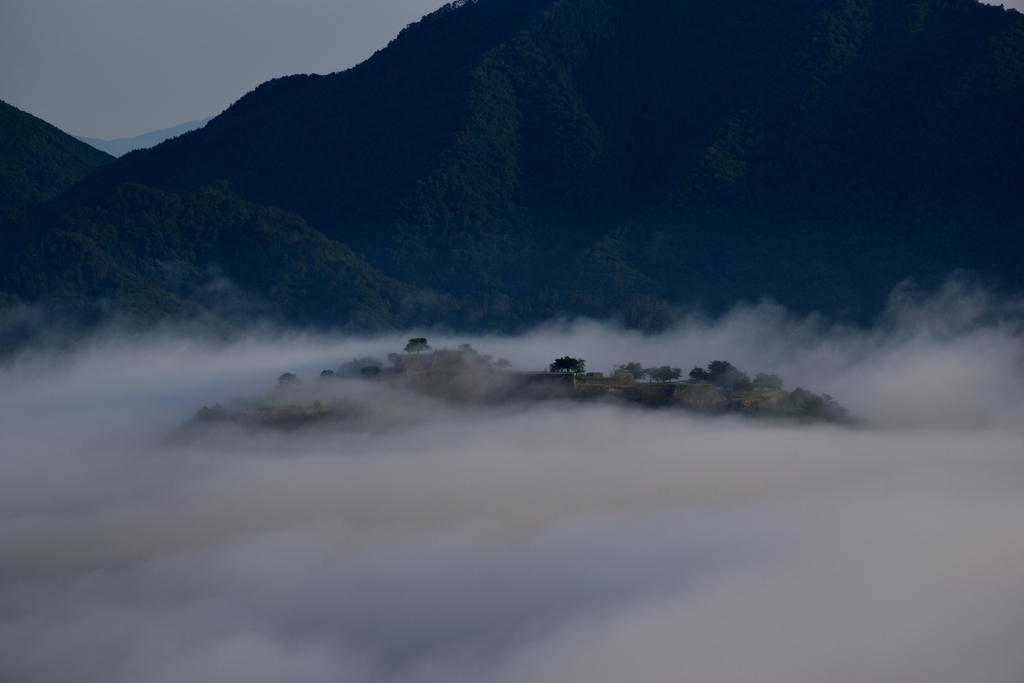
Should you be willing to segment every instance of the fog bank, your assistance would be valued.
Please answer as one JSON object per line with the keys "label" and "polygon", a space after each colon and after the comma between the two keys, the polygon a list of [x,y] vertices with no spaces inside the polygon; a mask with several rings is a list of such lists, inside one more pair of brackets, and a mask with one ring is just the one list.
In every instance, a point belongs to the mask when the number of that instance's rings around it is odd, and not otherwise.
{"label": "fog bank", "polygon": [[366,409],[344,424],[286,432],[222,424],[183,433],[177,428],[201,406],[269,389],[281,372],[294,372],[311,387],[318,372],[356,358],[400,350],[406,338],[347,339],[291,335],[252,336],[226,345],[181,335],[102,336],[68,354],[25,353],[0,374],[0,680],[23,681],[649,681],[1021,681],[1024,667],[1019,635],[1024,629],[1024,458],[1022,454],[1022,339],[1016,307],[956,282],[935,297],[898,293],[886,318],[870,332],[836,328],[765,305],[737,310],[714,324],[691,319],[666,335],[647,337],[594,323],[553,325],[520,338],[472,338],[423,333],[436,348],[466,342],[521,369],[538,369],[564,353],[582,357],[594,371],[632,360],[686,367],[725,358],[744,370],[775,372],[793,386],[831,394],[871,423],[866,430],[556,402],[490,408],[459,406],[358,381],[339,385]]}

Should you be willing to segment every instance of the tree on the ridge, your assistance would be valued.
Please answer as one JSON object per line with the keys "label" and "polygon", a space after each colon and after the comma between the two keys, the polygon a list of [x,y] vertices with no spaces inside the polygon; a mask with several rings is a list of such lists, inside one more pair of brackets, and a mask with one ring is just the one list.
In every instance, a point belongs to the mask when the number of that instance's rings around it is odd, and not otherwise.
{"label": "tree on the ridge", "polygon": [[641,380],[647,376],[647,370],[638,362],[629,362],[625,364],[615,367],[615,373],[625,373],[632,374],[636,380]]}
{"label": "tree on the ridge", "polygon": [[755,377],[752,384],[753,388],[757,390],[772,391],[781,391],[783,384],[783,380],[776,375],[761,372]]}
{"label": "tree on the ridge", "polygon": [[556,359],[549,367],[550,372],[568,372],[576,374],[581,373],[585,371],[585,360],[566,356],[561,358]]}
{"label": "tree on the ridge", "polygon": [[739,372],[737,368],[727,361],[717,360],[713,360],[708,364],[707,369],[712,381],[719,380],[722,378]]}
{"label": "tree on the ridge", "polygon": [[703,383],[711,383],[711,376],[705,368],[695,367],[689,372],[689,377],[691,381]]}
{"label": "tree on the ridge", "polygon": [[407,353],[414,353],[418,354],[423,351],[428,351],[433,349],[427,344],[427,338],[412,338],[403,350]]}
{"label": "tree on the ridge", "polygon": [[[355,377],[359,375],[362,367],[373,366],[383,367],[385,362],[377,357],[367,356],[344,363],[337,371],[337,375],[347,377]],[[391,354],[397,358],[401,358],[401,354]]]}
{"label": "tree on the ridge", "polygon": [[689,372],[690,379],[697,382],[707,382],[712,384],[721,391],[728,393],[737,393],[751,390],[753,386],[748,374],[739,370],[729,362],[720,360],[715,360],[709,363],[706,370],[696,367]]}
{"label": "tree on the ridge", "polygon": [[721,390],[728,392],[737,392],[750,391],[752,383],[747,373],[741,371],[727,361],[715,360],[708,364],[707,368],[711,383]]}
{"label": "tree on the ridge", "polygon": [[682,375],[682,369],[666,365],[654,368],[646,368],[645,370],[648,376],[654,381],[662,382],[662,383],[679,379]]}
{"label": "tree on the ridge", "polygon": [[278,379],[278,388],[286,388],[301,385],[301,381],[294,373],[283,373]]}

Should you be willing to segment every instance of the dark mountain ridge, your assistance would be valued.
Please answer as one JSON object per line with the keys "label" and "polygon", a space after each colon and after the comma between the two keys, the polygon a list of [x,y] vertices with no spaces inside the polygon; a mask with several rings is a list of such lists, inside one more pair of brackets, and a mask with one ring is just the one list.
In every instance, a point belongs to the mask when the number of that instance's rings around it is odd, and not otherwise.
{"label": "dark mountain ridge", "polygon": [[889,290],[907,277],[934,284],[956,269],[969,269],[1014,291],[1024,285],[1021,252],[1024,218],[1024,16],[967,0],[740,0],[725,4],[682,0],[481,0],[448,5],[405,29],[389,46],[349,71],[323,76],[291,76],[263,84],[200,130],[121,158],[51,204],[50,217],[97,202],[122,183],[140,183],[173,192],[193,192],[218,183],[243,201],[295,211],[327,239],[348,245],[385,274],[441,301],[422,320],[507,330],[556,314],[610,316],[654,330],[669,323],[678,307],[696,306],[715,313],[741,300],[770,296],[792,308],[867,321],[880,309]]}
{"label": "dark mountain ridge", "polygon": [[38,118],[0,101],[0,207],[12,204],[32,204],[51,199],[97,169],[113,160],[111,156],[80,141]]}

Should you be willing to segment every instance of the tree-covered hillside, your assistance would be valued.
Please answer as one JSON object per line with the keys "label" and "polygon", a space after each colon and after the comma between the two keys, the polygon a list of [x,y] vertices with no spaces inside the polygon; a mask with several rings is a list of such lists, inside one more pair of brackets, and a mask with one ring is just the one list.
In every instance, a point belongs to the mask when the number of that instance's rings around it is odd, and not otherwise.
{"label": "tree-covered hillside", "polygon": [[283,210],[253,205],[218,187],[175,193],[127,183],[52,220],[17,213],[0,216],[7,240],[2,249],[0,289],[24,301],[42,301],[65,309],[86,308],[101,302],[142,320],[166,318],[187,319],[211,314],[230,323],[247,322],[258,316],[359,330],[380,329],[407,322],[418,322],[415,311],[402,311],[402,302],[417,290],[382,275],[349,249],[308,227],[301,217]]}
{"label": "tree-covered hillside", "polygon": [[443,319],[456,325],[509,329],[558,313],[610,316],[649,330],[666,325],[679,307],[699,307],[715,314],[738,300],[770,296],[793,308],[867,321],[878,311],[891,288],[908,276],[932,284],[956,269],[969,269],[1014,290],[1024,285],[1024,191],[1024,16],[969,0],[648,0],[478,0],[448,5],[404,30],[388,47],[354,69],[326,76],[294,76],[265,83],[200,130],[149,150],[131,153],[64,195],[50,207],[54,215],[74,210],[128,181],[186,193],[221,182],[245,201],[295,211],[326,237],[348,245],[387,275],[448,298]]}
{"label": "tree-covered hillside", "polygon": [[112,161],[113,157],[80,141],[51,125],[0,100],[0,206],[21,203],[36,203],[52,198],[103,165]]}

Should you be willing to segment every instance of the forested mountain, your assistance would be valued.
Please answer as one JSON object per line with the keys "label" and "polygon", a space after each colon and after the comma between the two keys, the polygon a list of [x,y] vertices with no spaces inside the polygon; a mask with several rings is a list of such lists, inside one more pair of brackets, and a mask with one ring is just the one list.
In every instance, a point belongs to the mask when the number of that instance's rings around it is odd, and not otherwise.
{"label": "forested mountain", "polygon": [[230,323],[286,310],[294,321],[315,324],[323,322],[352,329],[377,329],[407,322],[418,322],[415,311],[402,311],[402,301],[417,291],[382,275],[348,248],[309,228],[300,216],[282,210],[253,205],[217,187],[177,194],[134,184],[120,185],[91,203],[66,212],[54,224],[24,215],[6,216],[7,242],[1,244],[3,278],[0,289],[25,300],[44,300],[69,310],[85,309],[100,301],[144,321],[166,317],[195,318],[209,312]]}
{"label": "forested mountain", "polygon": [[[647,0],[479,0],[446,6],[403,31],[388,47],[351,70],[326,76],[292,76],[265,83],[201,129],[151,149],[127,154],[50,204],[48,221],[97,205],[126,182],[186,195],[216,184],[240,206],[275,206],[298,214],[322,236],[349,246],[384,274],[417,288],[416,302],[436,302],[422,319],[478,328],[510,329],[559,313],[609,316],[649,330],[666,325],[681,306],[717,313],[738,300],[770,296],[800,312],[814,310],[862,322],[873,317],[894,285],[910,276],[928,285],[962,267],[1014,290],[1024,285],[1024,65],[1024,16],[969,0]],[[34,297],[22,276],[8,269],[7,290]],[[304,316],[331,325],[340,308],[315,308]],[[374,320],[400,324],[389,303]],[[197,268],[218,252],[196,252]]]}
{"label": "forested mountain", "polygon": [[36,203],[52,198],[103,165],[113,160],[111,156],[79,141],[49,124],[0,100],[0,206],[19,203]]}

